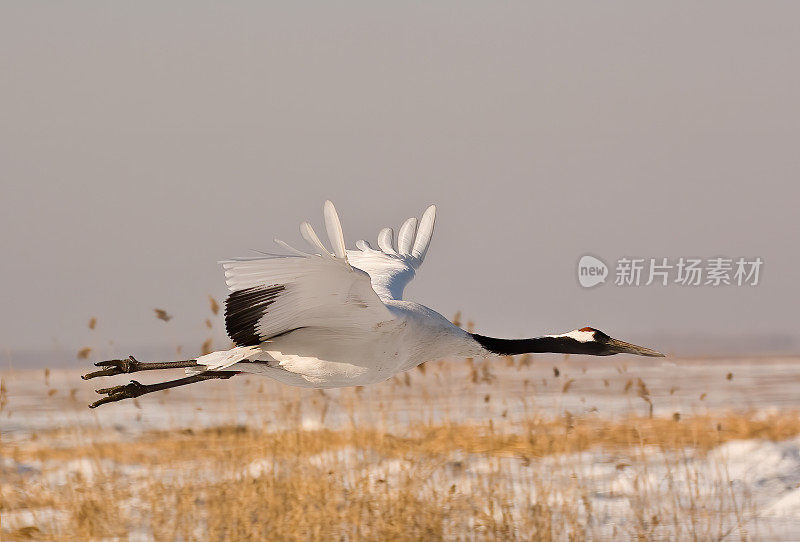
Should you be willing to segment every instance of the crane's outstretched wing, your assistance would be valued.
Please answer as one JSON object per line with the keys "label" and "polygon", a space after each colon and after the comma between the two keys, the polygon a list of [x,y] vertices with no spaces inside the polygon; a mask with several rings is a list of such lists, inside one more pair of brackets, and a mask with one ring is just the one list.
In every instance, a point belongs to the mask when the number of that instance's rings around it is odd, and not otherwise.
{"label": "crane's outstretched wing", "polygon": [[346,250],[347,259],[353,266],[368,273],[374,290],[382,300],[401,300],[406,285],[414,278],[416,271],[421,265],[427,252],[434,230],[436,208],[433,205],[427,208],[419,222],[413,217],[405,221],[398,232],[397,249],[393,245],[393,229],[383,228],[378,235],[378,250],[373,249],[366,241],[361,240],[356,243],[358,250]]}
{"label": "crane's outstretched wing", "polygon": [[302,327],[321,327],[335,329],[351,328],[368,329],[378,323],[391,319],[392,315],[372,288],[369,275],[349,263],[340,221],[332,203],[328,200],[324,206],[326,227],[333,251],[329,252],[320,240],[309,223],[303,222],[300,227],[301,235],[320,253],[312,254],[299,251],[280,241],[275,241],[294,254],[289,256],[245,258],[221,262],[225,270],[226,281],[231,293],[225,303],[226,331],[237,346],[255,346],[276,336]]}

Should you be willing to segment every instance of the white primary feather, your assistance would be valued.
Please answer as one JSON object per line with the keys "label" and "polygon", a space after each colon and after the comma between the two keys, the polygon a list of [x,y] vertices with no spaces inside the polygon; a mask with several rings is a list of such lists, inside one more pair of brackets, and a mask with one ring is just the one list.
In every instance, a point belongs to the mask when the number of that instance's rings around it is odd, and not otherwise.
{"label": "white primary feather", "polygon": [[398,236],[398,251],[401,257],[406,257],[411,255],[411,250],[414,240],[416,232],[417,220],[415,216],[406,220],[401,227]]}
{"label": "white primary feather", "polygon": [[426,255],[434,230],[436,207],[432,204],[424,212],[416,233],[416,236],[412,250],[412,256],[422,261]]}
{"label": "white primary feather", "polygon": [[378,235],[377,242],[379,247],[384,253],[396,255],[397,254],[393,246],[393,232],[392,228],[386,228],[381,229]]}
{"label": "white primary feather", "polygon": [[[294,255],[303,257],[312,256],[312,254],[306,253],[299,250],[279,239],[275,238],[274,241],[277,244],[290,252]],[[244,260],[247,258],[242,258],[239,260]],[[278,257],[283,257],[282,255]]]}
{"label": "white primary feather", "polygon": [[322,243],[310,223],[304,221],[300,225],[300,232],[302,237],[310,244],[321,251],[321,255],[326,256],[332,256],[325,246]]}
{"label": "white primary feather", "polygon": [[328,199],[324,205],[324,213],[326,228],[334,253],[337,258],[346,259],[345,248],[345,242],[341,223],[333,203]]}

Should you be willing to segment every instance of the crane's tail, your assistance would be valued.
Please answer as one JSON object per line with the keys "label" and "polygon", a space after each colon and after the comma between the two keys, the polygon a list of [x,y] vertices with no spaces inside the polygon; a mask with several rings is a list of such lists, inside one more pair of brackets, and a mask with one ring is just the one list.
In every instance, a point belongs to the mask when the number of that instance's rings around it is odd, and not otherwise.
{"label": "crane's tail", "polygon": [[244,346],[240,347],[235,347],[229,350],[212,352],[196,359],[197,365],[185,368],[186,374],[190,376],[197,375],[209,371],[221,371],[239,362],[248,360],[263,352],[257,346]]}

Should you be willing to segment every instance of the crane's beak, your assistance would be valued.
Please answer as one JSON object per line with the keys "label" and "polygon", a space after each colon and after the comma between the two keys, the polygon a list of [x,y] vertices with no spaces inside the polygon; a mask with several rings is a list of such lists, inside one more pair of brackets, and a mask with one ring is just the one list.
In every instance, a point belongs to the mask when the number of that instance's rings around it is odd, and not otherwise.
{"label": "crane's beak", "polygon": [[605,344],[608,349],[610,354],[625,353],[653,357],[665,357],[665,355],[657,351],[645,347],[639,346],[612,338],[609,338]]}

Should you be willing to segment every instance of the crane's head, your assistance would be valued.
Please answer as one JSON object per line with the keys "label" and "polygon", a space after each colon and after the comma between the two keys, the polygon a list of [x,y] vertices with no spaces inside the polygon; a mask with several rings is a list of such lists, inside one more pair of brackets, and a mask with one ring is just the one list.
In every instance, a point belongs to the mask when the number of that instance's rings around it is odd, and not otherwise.
{"label": "crane's head", "polygon": [[665,357],[665,355],[654,350],[615,339],[601,331],[591,327],[586,327],[573,331],[565,335],[581,343],[590,355],[611,355],[621,353],[631,354],[654,357]]}

